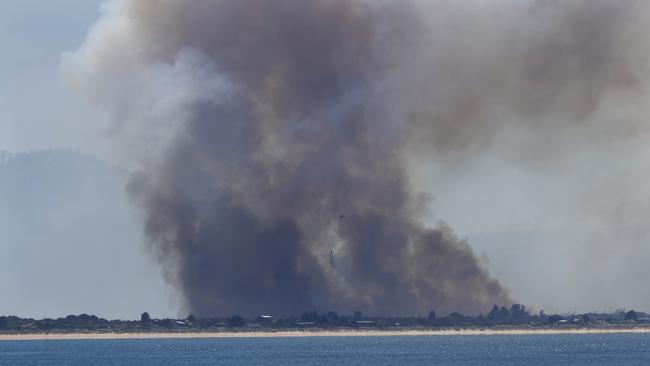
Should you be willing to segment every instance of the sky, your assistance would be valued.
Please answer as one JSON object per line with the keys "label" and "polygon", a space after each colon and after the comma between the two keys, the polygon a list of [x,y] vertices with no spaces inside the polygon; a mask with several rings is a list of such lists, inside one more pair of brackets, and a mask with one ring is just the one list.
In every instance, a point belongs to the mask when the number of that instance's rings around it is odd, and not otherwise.
{"label": "sky", "polygon": [[[416,185],[433,196],[433,213],[426,219],[430,222],[444,220],[472,245],[492,273],[511,289],[513,297],[530,307],[554,312],[608,310],[624,307],[650,311],[650,297],[644,293],[645,280],[650,273],[646,262],[650,255],[647,245],[650,236],[645,228],[649,198],[644,188],[648,172],[645,163],[648,152],[645,135],[622,144],[608,143],[603,149],[587,145],[558,161],[544,162],[535,169],[524,168],[496,142],[494,146],[460,167],[450,167],[442,158],[413,168]],[[0,234],[0,253],[5,253],[5,265],[0,266],[0,293],[7,294],[0,297],[0,314],[11,313],[24,316],[63,316],[69,313],[85,312],[107,317],[138,318],[141,311],[148,311],[154,316],[178,316],[172,291],[165,285],[159,269],[147,255],[137,213],[121,194],[125,178],[116,172],[115,179],[105,179],[115,199],[97,201],[97,207],[109,207],[105,216],[123,226],[92,226],[99,232],[119,231],[120,245],[114,246],[107,240],[88,240],[93,234],[89,225],[68,226],[75,214],[60,208],[71,204],[56,202],[46,208],[52,221],[43,234],[53,240],[24,235],[44,209],[34,202],[30,218],[17,224],[7,202],[0,202],[0,218],[5,218]],[[21,1],[0,1],[0,123],[0,150],[24,152],[67,147],[120,165],[119,154],[111,149],[106,113],[90,105],[68,85],[61,70],[62,53],[77,48],[85,39],[88,29],[100,17],[100,0]],[[85,266],[83,275],[70,270],[83,258],[77,249],[81,245],[93,245],[85,254],[95,260],[119,265]],[[56,257],[65,272],[40,260]],[[91,293],[98,283],[111,291]],[[505,145],[509,136],[500,136]],[[57,246],[46,246],[53,241],[58,241]]]}
{"label": "sky", "polygon": [[86,104],[68,85],[60,69],[62,51],[74,49],[82,42],[89,28],[99,16],[101,0],[67,0],[49,1],[25,0],[25,1],[0,1],[0,78],[4,81],[0,87],[0,149],[15,151],[24,151],[58,147],[68,147],[105,155],[104,144],[105,139],[101,138],[103,113]]}
{"label": "sky", "polygon": [[[2,192],[0,196],[0,294],[0,314],[40,318],[64,316],[71,313],[87,313],[109,318],[138,319],[143,311],[148,311],[153,317],[178,316],[178,310],[158,268],[146,253],[138,217],[124,196],[126,173],[101,160],[56,152],[27,154],[0,169]],[[26,0],[0,2],[0,100],[0,149],[14,153],[23,153],[54,149],[66,149],[109,160],[112,156],[106,147],[105,115],[78,96],[67,83],[60,67],[63,52],[76,48],[83,40],[89,28],[99,16],[101,0],[62,0],[52,1]]]}

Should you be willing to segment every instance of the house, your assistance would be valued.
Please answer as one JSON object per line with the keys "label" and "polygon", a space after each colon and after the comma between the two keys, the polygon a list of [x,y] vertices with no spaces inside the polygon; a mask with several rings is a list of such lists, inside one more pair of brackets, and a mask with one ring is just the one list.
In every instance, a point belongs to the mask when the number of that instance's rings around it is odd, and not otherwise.
{"label": "house", "polygon": [[257,317],[257,321],[261,324],[271,324],[273,320],[271,315],[260,315]]}

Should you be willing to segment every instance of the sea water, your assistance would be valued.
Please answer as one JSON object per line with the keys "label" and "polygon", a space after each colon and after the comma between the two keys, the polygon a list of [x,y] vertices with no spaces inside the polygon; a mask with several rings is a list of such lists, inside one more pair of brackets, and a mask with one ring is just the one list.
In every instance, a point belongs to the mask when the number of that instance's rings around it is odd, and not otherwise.
{"label": "sea water", "polygon": [[447,336],[325,337],[173,339],[151,340],[54,340],[0,341],[0,365],[185,365],[189,364],[212,365],[407,365],[640,365],[650,365],[650,334],[606,334],[568,335],[469,335]]}

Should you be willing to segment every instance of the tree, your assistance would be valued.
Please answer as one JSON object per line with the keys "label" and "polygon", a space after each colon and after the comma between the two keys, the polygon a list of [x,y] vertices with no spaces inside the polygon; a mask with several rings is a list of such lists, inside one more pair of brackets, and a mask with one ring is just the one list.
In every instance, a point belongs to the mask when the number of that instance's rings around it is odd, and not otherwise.
{"label": "tree", "polygon": [[228,323],[230,327],[240,327],[244,325],[245,324],[244,320],[241,316],[237,315],[234,315],[229,318],[228,319]]}
{"label": "tree", "polygon": [[145,326],[150,324],[151,320],[150,315],[147,313],[149,312],[143,312],[141,315],[141,324]]}
{"label": "tree", "polygon": [[492,320],[496,320],[500,319],[501,316],[498,305],[495,304],[492,309],[488,314],[488,319]]}
{"label": "tree", "polygon": [[458,312],[452,312],[448,317],[452,324],[456,325],[465,321],[465,316],[462,314]]}
{"label": "tree", "polygon": [[430,321],[436,320],[436,312],[433,310],[431,310],[428,315],[428,320],[432,320]]}
{"label": "tree", "polygon": [[625,314],[625,319],[628,320],[636,320],[638,317],[638,313],[633,310],[631,310],[626,313]]}
{"label": "tree", "polygon": [[174,322],[173,320],[168,318],[164,318],[160,323],[162,327],[169,329],[173,328],[174,326]]}
{"label": "tree", "polygon": [[357,320],[361,320],[363,317],[363,313],[360,311],[358,310],[354,312],[354,319]]}
{"label": "tree", "polygon": [[196,318],[193,314],[191,314],[187,317],[187,321],[191,323],[196,323],[197,319]]}
{"label": "tree", "polygon": [[328,323],[331,324],[338,324],[340,320],[340,319],[339,315],[335,312],[331,312],[331,311],[325,315]]}
{"label": "tree", "polygon": [[319,322],[319,315],[316,310],[309,312],[307,312],[303,313],[300,318],[300,321],[303,322]]}
{"label": "tree", "polygon": [[518,304],[514,304],[511,306],[510,313],[511,313],[513,318],[520,320],[522,320],[528,317],[529,315],[528,311],[524,305]]}
{"label": "tree", "polygon": [[563,317],[559,315],[555,314],[557,315],[552,315],[548,317],[548,322],[551,323],[558,323],[561,319],[562,321]]}

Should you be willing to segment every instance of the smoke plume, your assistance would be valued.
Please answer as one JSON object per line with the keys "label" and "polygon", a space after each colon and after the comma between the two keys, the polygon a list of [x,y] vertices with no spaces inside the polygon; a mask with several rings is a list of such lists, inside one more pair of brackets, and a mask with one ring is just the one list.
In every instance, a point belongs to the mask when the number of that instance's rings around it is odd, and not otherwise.
{"label": "smoke plume", "polygon": [[[431,309],[475,314],[510,301],[507,291],[483,269],[469,245],[443,223],[431,226],[421,222],[431,200],[414,189],[411,174],[419,159],[478,154],[504,131],[531,131],[535,134],[568,130],[589,122],[605,96],[637,89],[636,70],[626,63],[627,41],[636,35],[632,19],[641,2],[626,2],[627,8],[608,1],[498,1],[493,3],[440,1],[322,0],[124,0],[105,3],[104,13],[81,48],[67,58],[66,65],[76,86],[91,100],[109,109],[135,171],[128,187],[129,194],[145,214],[145,231],[167,277],[183,294],[187,310],[200,316],[255,313],[296,314],[308,309],[347,311],[359,309],[375,314],[422,314]],[[534,161],[556,155],[557,149],[539,144],[516,158]]]}

